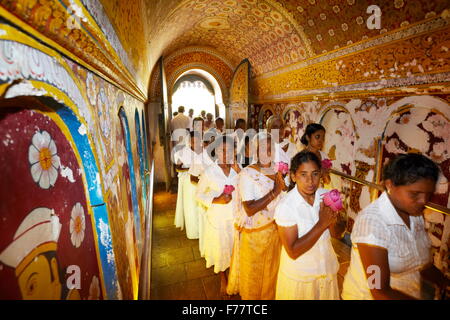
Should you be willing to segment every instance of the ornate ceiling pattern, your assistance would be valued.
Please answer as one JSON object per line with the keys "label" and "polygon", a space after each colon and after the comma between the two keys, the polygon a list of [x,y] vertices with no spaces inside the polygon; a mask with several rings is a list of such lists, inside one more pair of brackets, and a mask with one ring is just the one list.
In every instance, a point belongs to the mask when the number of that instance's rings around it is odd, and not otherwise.
{"label": "ornate ceiling pattern", "polygon": [[[166,57],[187,47],[211,47],[234,66],[247,57],[251,64],[252,76],[261,82],[263,78],[272,77],[288,68],[292,70],[303,64],[312,65],[335,59],[335,54],[341,54],[351,48],[356,49],[359,45],[373,41],[391,32],[410,29],[418,24],[435,19],[448,9],[448,1],[406,0],[379,1],[377,5],[381,8],[381,29],[369,30],[366,23],[370,15],[366,9],[374,3],[370,0],[220,0],[138,0],[134,1],[116,0],[0,0],[0,10],[11,13],[12,20],[16,19],[52,40],[64,49],[69,57],[80,63],[144,101],[152,69],[161,55]],[[67,23],[74,15],[80,17],[80,28],[71,28]]]}
{"label": "ornate ceiling pattern", "polygon": [[149,88],[149,102],[161,102],[162,100],[162,93],[161,72],[161,66],[159,62],[154,66],[154,67],[151,74]]}
{"label": "ornate ceiling pattern", "polygon": [[[433,84],[450,81],[450,29],[448,26],[439,30],[423,34],[394,43],[390,43],[354,53],[346,56],[325,61],[305,67],[267,77],[254,78],[252,96],[270,100],[276,98],[297,98],[302,95],[309,95],[332,94],[342,91],[352,92],[384,89],[385,93],[394,91],[419,92],[406,86]],[[433,86],[439,90],[445,90],[444,86]],[[394,86],[398,89],[388,89]]]}
{"label": "ornate ceiling pattern", "polygon": [[[381,29],[369,30],[366,23],[370,15],[366,10],[373,2],[366,0],[334,0],[330,1],[320,0],[285,0],[281,1],[259,0],[226,0],[222,1],[212,0],[185,0],[176,5],[176,1],[168,1],[167,7],[170,12],[166,14],[166,19],[160,18],[152,33],[152,37],[162,44],[162,53],[166,55],[186,46],[198,45],[215,47],[235,63],[247,57],[252,65],[252,76],[258,76],[303,61],[322,54],[349,46],[400,28],[405,28],[418,22],[438,16],[448,6],[445,1],[434,1],[420,0],[416,1],[396,0],[377,3],[381,10]],[[165,6],[161,2],[158,6]],[[148,11],[149,16],[153,13]]]}
{"label": "ornate ceiling pattern", "polygon": [[[365,40],[396,29],[405,27],[422,20],[438,16],[448,5],[448,1],[440,1],[418,0],[413,1],[403,0],[381,1],[359,0],[311,0],[305,1],[285,0],[279,2],[295,19],[303,31],[308,37],[308,41],[315,54],[322,54],[360,41]],[[381,29],[368,29],[366,22],[370,15],[366,12],[368,7],[373,4],[379,5],[381,12]]]}
{"label": "ornate ceiling pattern", "polygon": [[305,41],[305,37],[301,32],[295,21],[287,16],[285,10],[278,10],[279,5],[275,1],[235,0],[215,1],[202,0],[198,1],[184,1],[171,13],[164,26],[163,33],[167,33],[172,40],[163,51],[164,56],[184,47],[194,45],[211,46],[224,53],[232,62],[239,62],[244,58],[248,57],[253,67],[254,75],[261,74],[289,64],[303,60],[310,57],[312,53]]}

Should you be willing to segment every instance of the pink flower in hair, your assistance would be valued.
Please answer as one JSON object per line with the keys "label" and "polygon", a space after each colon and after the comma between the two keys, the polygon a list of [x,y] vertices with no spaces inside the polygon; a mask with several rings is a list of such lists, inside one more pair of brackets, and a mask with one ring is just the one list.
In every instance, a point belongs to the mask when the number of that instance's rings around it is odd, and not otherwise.
{"label": "pink flower in hair", "polygon": [[229,195],[233,194],[232,193],[235,189],[235,187],[231,185],[225,185],[224,192],[225,194]]}
{"label": "pink flower in hair", "polygon": [[281,172],[283,175],[288,173],[289,171],[289,167],[287,163],[280,161],[275,164],[275,168],[277,172]]}
{"label": "pink flower in hair", "polygon": [[324,194],[323,195],[323,201],[325,205],[329,207],[335,212],[339,211],[344,208],[343,207],[341,196],[340,192],[336,189],[334,189]]}
{"label": "pink flower in hair", "polygon": [[332,161],[329,159],[325,159],[321,161],[323,162],[321,163],[323,168],[326,169],[330,169],[332,166]]}

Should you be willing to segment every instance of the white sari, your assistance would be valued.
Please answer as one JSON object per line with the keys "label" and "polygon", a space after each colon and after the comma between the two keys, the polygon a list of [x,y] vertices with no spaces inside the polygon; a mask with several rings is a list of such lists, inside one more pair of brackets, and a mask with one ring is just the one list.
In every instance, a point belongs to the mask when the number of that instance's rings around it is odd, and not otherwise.
{"label": "white sari", "polygon": [[192,162],[188,172],[188,175],[185,180],[184,185],[185,191],[183,196],[184,216],[186,227],[186,234],[188,239],[198,239],[204,234],[199,230],[203,230],[199,217],[199,212],[203,212],[195,197],[197,190],[197,184],[191,182],[191,176],[200,177],[206,168],[213,163],[204,148],[203,151],[198,154],[192,151]]}
{"label": "white sari", "polygon": [[236,207],[237,190],[235,189],[232,194],[232,201],[227,204],[217,204],[213,203],[213,199],[221,195],[224,191],[225,185],[233,185],[236,189],[238,176],[234,169],[230,167],[230,174],[226,176],[216,162],[206,169],[200,178],[197,188],[196,199],[207,208],[205,213],[204,238],[203,243],[204,254],[206,261],[206,267],[208,268],[214,265],[214,272],[216,273],[224,271],[229,268],[231,259],[233,244],[233,213]]}
{"label": "white sari", "polygon": [[182,149],[178,150],[174,155],[174,159],[176,164],[182,164],[182,171],[178,171],[178,187],[176,209],[174,223],[177,228],[181,228],[183,231],[185,222],[184,215],[184,198],[185,190],[184,185],[185,187],[186,180],[189,176],[188,171],[192,161],[192,151],[188,145],[185,145]]}

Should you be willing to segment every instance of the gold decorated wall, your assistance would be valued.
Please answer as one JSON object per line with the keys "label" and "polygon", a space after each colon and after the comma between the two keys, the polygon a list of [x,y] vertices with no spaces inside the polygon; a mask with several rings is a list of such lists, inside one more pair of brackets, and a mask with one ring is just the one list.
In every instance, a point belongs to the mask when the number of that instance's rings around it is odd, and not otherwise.
{"label": "gold decorated wall", "polygon": [[255,100],[270,100],[275,98],[288,99],[303,97],[349,94],[365,94],[370,91],[378,93],[411,92],[410,88],[420,86],[416,93],[425,92],[429,93],[446,91],[449,87],[436,84],[447,80],[447,73],[450,69],[450,57],[448,47],[450,40],[448,22],[440,19],[435,22],[440,26],[431,32],[422,32],[416,35],[394,42],[371,47],[361,52],[353,48],[354,52],[336,57],[332,55],[322,57],[324,61],[318,61],[309,65],[295,65],[288,70],[283,70],[255,78],[252,89]]}
{"label": "gold decorated wall", "polygon": [[248,61],[244,60],[237,68],[234,74],[230,90],[230,102],[229,107],[231,110],[231,124],[235,123],[236,120],[240,118],[247,121],[247,117],[249,104],[248,105],[249,80],[250,66]]}

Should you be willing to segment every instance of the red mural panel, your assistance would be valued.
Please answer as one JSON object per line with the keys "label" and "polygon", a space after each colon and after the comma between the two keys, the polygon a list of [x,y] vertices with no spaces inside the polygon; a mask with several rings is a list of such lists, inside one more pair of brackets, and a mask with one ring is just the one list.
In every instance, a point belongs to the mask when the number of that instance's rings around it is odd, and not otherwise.
{"label": "red mural panel", "polygon": [[93,231],[80,167],[71,145],[63,132],[51,118],[37,111],[21,109],[0,109],[0,252],[0,299],[102,299],[99,271]]}

